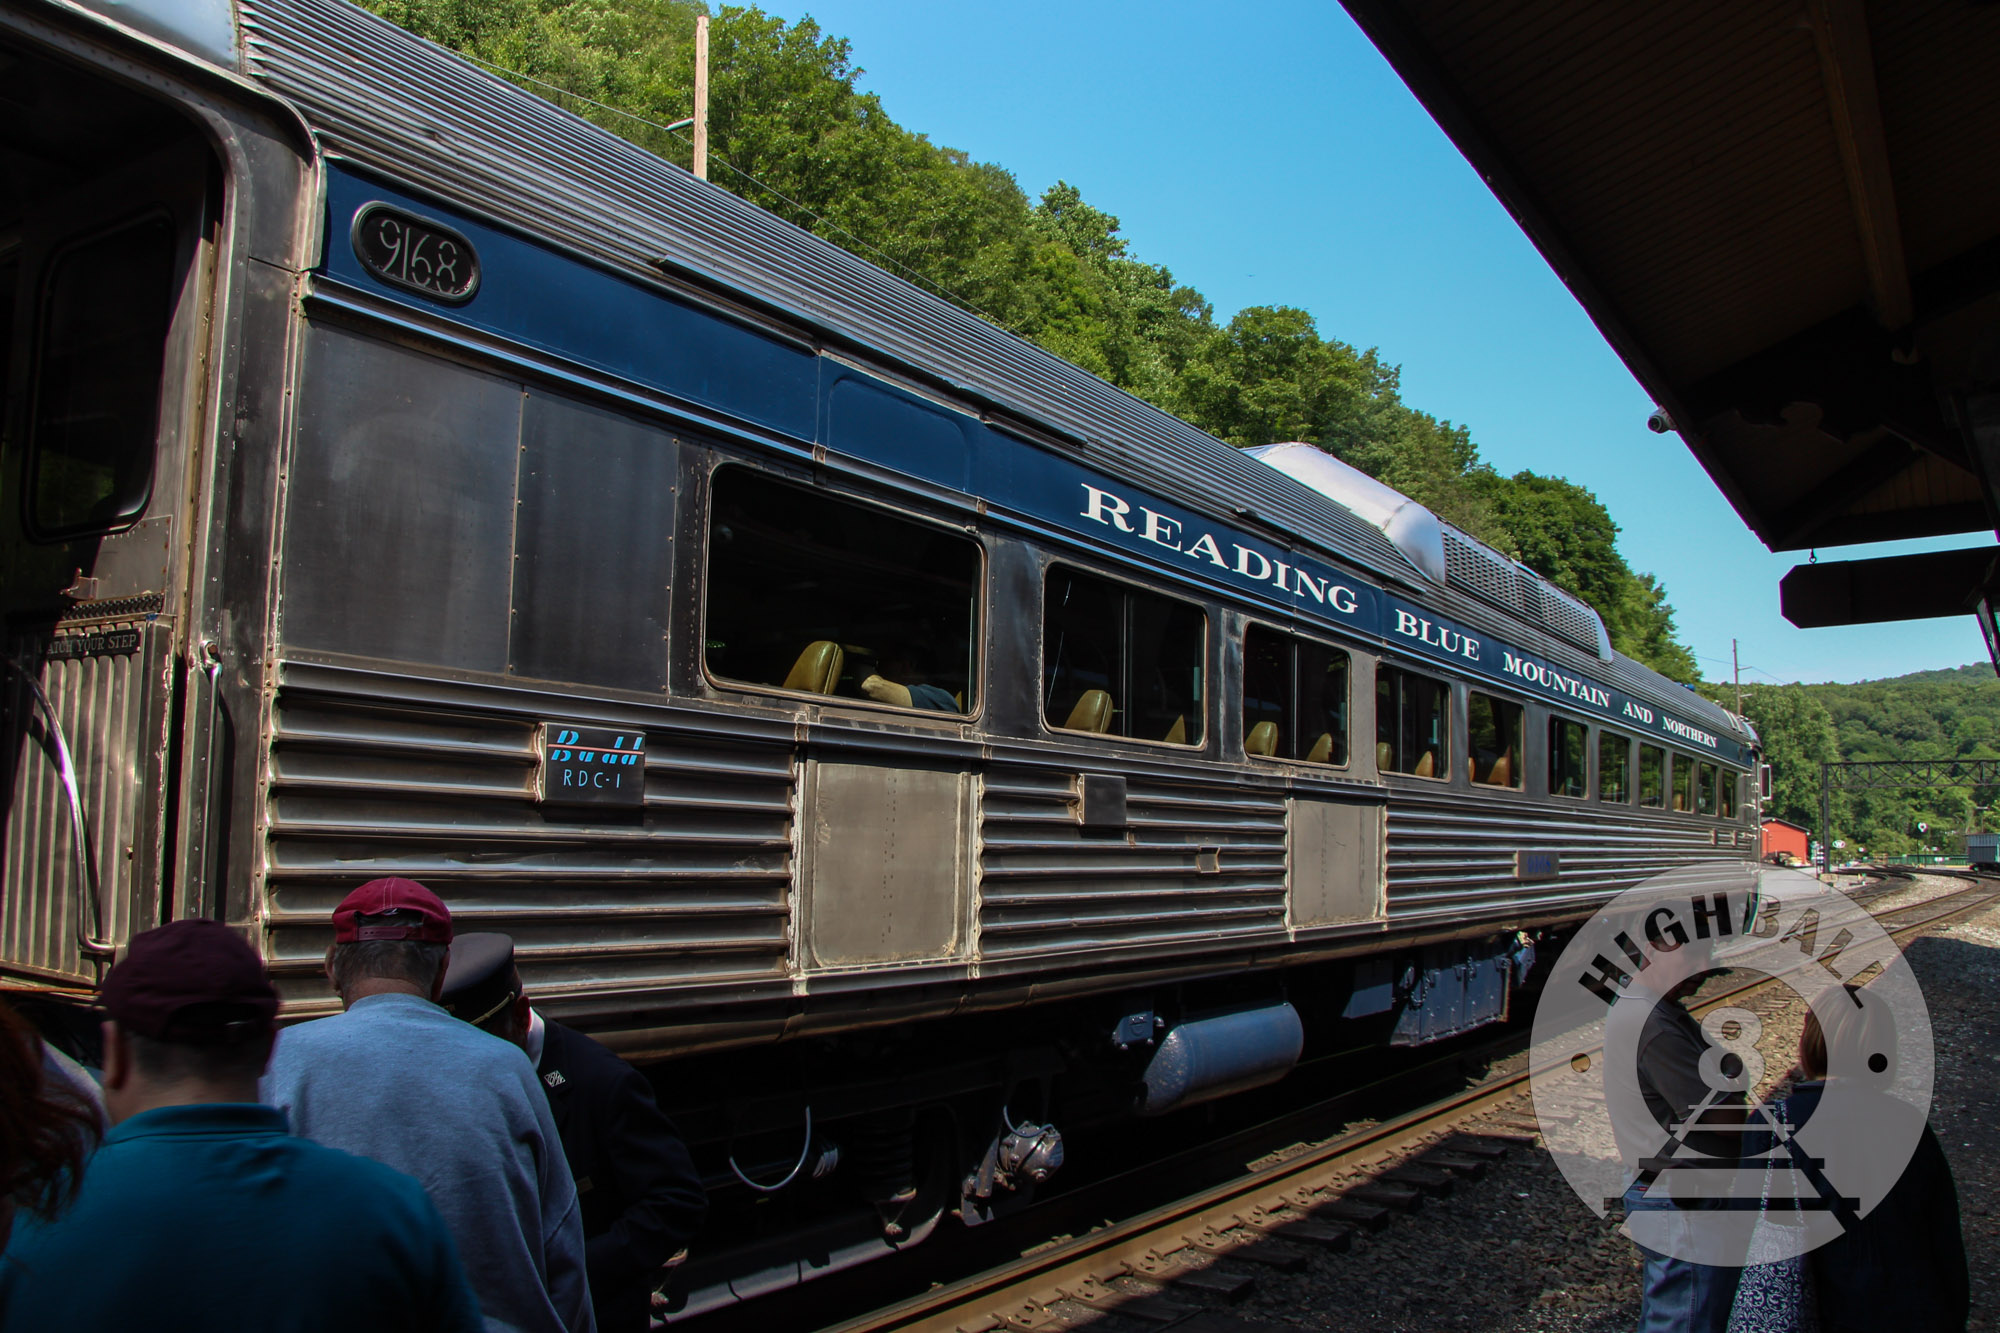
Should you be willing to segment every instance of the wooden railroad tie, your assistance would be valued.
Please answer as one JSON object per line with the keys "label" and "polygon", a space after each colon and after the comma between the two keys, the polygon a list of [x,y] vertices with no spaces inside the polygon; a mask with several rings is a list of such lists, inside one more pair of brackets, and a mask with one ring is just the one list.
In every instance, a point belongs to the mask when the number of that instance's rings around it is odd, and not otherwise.
{"label": "wooden railroad tie", "polygon": [[1316,1220],[1310,1217],[1291,1217],[1275,1216],[1262,1219],[1256,1224],[1274,1238],[1309,1245],[1335,1253],[1343,1253],[1352,1249],[1353,1227]]}
{"label": "wooden railroad tie", "polygon": [[1413,1185],[1378,1180],[1347,1190],[1343,1198],[1376,1205],[1401,1213],[1415,1212],[1422,1205],[1423,1193]]}
{"label": "wooden railroad tie", "polygon": [[1391,1208],[1381,1204],[1351,1197],[1344,1197],[1312,1207],[1309,1211],[1314,1218],[1349,1224],[1372,1231],[1380,1231],[1388,1226],[1392,1218]]}
{"label": "wooden railroad tie", "polygon": [[1486,1159],[1447,1151],[1437,1150],[1425,1154],[1419,1161],[1419,1165],[1443,1170],[1460,1179],[1468,1181],[1479,1181],[1485,1177],[1489,1169],[1489,1163]]}
{"label": "wooden railroad tie", "polygon": [[1411,1187],[1428,1197],[1437,1198],[1450,1197],[1455,1187],[1455,1177],[1449,1172],[1438,1168],[1415,1164],[1396,1167],[1382,1174],[1378,1182]]}
{"label": "wooden railroad tie", "polygon": [[1212,1268],[1186,1270],[1173,1276],[1171,1281],[1176,1288],[1199,1293],[1210,1298],[1229,1304],[1235,1304],[1248,1297],[1255,1289],[1255,1279],[1247,1275],[1235,1274]]}

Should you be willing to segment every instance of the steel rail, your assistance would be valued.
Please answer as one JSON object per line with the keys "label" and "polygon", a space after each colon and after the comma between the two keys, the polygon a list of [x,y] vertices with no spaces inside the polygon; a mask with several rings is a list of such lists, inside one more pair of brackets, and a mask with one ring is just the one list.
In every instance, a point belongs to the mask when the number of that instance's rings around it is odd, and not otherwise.
{"label": "steel rail", "polygon": [[[1054,1301],[1104,1288],[1111,1277],[1153,1275],[1166,1257],[1190,1246],[1196,1238],[1243,1228],[1252,1232],[1272,1215],[1307,1205],[1334,1172],[1365,1154],[1387,1156],[1425,1140],[1457,1120],[1511,1098],[1533,1073],[1525,1067],[1490,1079],[1389,1120],[1334,1137],[1299,1154],[1081,1236],[1045,1247],[1014,1261],[824,1329],[821,1333],[981,1333],[1033,1314]],[[1886,928],[1898,940],[1992,904],[2000,895],[2000,885],[1981,880],[1945,895],[1882,912],[1886,916],[1939,907],[1919,920]],[[1699,1013],[1779,983],[1768,977],[1736,985],[1701,1000],[1690,1008]]]}

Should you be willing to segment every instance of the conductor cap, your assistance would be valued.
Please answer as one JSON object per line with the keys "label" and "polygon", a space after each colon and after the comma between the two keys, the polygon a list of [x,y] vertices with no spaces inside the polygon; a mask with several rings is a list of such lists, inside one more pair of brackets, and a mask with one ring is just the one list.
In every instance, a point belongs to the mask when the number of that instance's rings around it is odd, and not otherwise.
{"label": "conductor cap", "polygon": [[453,943],[439,1003],[449,1012],[474,1026],[486,1023],[518,998],[519,992],[515,967],[513,939],[504,933],[478,932],[459,935]]}

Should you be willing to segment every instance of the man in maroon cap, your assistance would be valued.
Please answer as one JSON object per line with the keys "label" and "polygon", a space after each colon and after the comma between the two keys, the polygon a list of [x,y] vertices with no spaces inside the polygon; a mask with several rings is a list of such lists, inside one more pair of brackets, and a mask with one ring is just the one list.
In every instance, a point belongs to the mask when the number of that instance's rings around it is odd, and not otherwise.
{"label": "man in maroon cap", "polygon": [[585,1245],[577,1194],[546,1097],[521,1049],[459,1021],[437,1005],[452,933],[450,912],[437,896],[411,879],[373,880],[348,894],[334,912],[335,937],[325,968],[346,1012],[285,1030],[262,1083],[265,1100],[289,1114],[294,1133],[388,1164],[417,1178],[449,1225],[490,1331],[572,1333],[594,1328],[585,1270]]}
{"label": "man in maroon cap", "polygon": [[255,953],[238,934],[213,920],[185,920],[138,935],[102,985],[105,1104],[112,1127],[90,1161],[74,1204],[52,1221],[33,1219],[19,1226],[0,1261],[0,1329],[325,1330],[479,1330],[480,1314],[443,1219],[417,1182],[382,1165],[288,1135],[282,1114],[257,1102],[257,1081],[271,1051],[278,1000]]}

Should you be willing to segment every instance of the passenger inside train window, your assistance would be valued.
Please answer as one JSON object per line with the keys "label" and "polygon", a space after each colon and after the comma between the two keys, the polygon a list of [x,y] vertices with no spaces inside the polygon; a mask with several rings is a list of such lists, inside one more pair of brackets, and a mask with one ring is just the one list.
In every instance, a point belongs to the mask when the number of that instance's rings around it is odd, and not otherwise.
{"label": "passenger inside train window", "polygon": [[965,537],[732,465],[713,475],[705,663],[712,676],[730,683],[939,712],[970,712],[980,569],[979,547]]}
{"label": "passenger inside train window", "polygon": [[1699,814],[1712,816],[1717,812],[1718,800],[1717,792],[1718,782],[1718,767],[1713,764],[1704,763],[1699,766],[1696,810]]}
{"label": "passenger inside train window", "polygon": [[1549,790],[1550,794],[1579,799],[1587,795],[1587,759],[1588,729],[1585,723],[1552,715],[1549,721]]}
{"label": "passenger inside train window", "polygon": [[1694,785],[1695,767],[1694,762],[1689,756],[1676,752],[1670,752],[1672,760],[1670,781],[1672,794],[1672,809],[1678,812],[1692,812],[1694,805]]}
{"label": "passenger inside train window", "polygon": [[1639,773],[1639,803],[1641,807],[1662,808],[1665,803],[1665,753],[1660,748],[1642,744],[1640,748]]}
{"label": "passenger inside train window", "polygon": [[1474,691],[1468,693],[1467,767],[1469,780],[1476,784],[1519,789],[1524,783],[1524,710],[1521,705]]}
{"label": "passenger inside train window", "polygon": [[1735,820],[1738,814],[1737,806],[1740,775],[1732,771],[1722,770],[1719,791],[1721,817],[1726,820]]}
{"label": "passenger inside train window", "polygon": [[1340,766],[1347,762],[1347,716],[1350,661],[1348,653],[1313,641],[1295,638],[1255,625],[1246,630],[1244,645],[1244,744],[1246,755]]}
{"label": "passenger inside train window", "polygon": [[1630,799],[1630,739],[1608,732],[1599,732],[1599,800],[1606,802],[1627,803]]}
{"label": "passenger inside train window", "polygon": [[1449,718],[1450,686],[1442,681],[1384,663],[1377,667],[1377,754],[1379,770],[1442,780],[1449,775]]}
{"label": "passenger inside train window", "polygon": [[1205,733],[1205,692],[1203,688],[1206,618],[1200,607],[1061,566],[1051,566],[1046,580],[1043,634],[1043,694],[1045,717],[1052,728],[1100,733],[1175,744],[1200,745]]}

